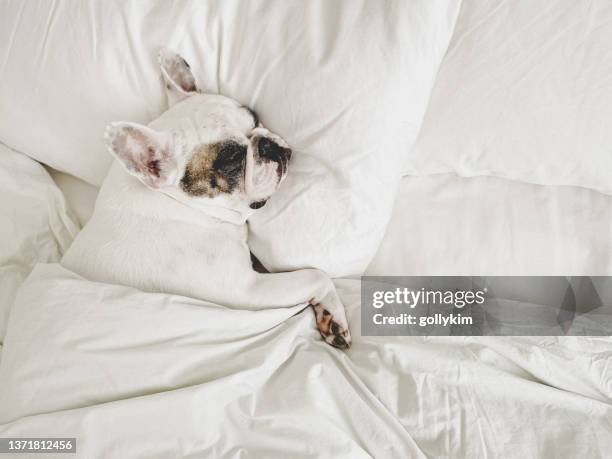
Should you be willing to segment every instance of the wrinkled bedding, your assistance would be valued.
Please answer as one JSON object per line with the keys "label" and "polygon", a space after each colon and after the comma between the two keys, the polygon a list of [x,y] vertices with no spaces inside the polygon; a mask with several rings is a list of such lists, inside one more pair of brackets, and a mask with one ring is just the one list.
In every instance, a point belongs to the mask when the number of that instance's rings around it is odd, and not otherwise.
{"label": "wrinkled bedding", "polygon": [[24,155],[0,144],[0,346],[5,333],[9,313],[17,290],[37,262],[58,262],[79,230],[78,224],[63,195],[45,169],[39,163]]}
{"label": "wrinkled bedding", "polygon": [[609,340],[594,338],[370,338],[359,336],[359,281],[337,280],[355,336],[352,349],[344,354],[320,342],[311,311],[302,306],[253,312],[238,310],[178,296],[144,293],[125,287],[89,282],[55,264],[38,265],[20,291],[11,318],[5,351],[0,367],[0,436],[26,436],[42,432],[49,436],[76,436],[80,457],[166,458],[171,457],[506,457],[603,457],[612,446],[612,379],[609,372],[612,353]]}

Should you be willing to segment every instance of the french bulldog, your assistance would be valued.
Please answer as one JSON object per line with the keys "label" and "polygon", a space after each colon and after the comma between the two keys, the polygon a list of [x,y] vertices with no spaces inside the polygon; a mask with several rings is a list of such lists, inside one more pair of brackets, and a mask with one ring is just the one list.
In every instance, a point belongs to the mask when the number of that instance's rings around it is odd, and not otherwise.
{"label": "french bulldog", "polygon": [[190,67],[182,57],[168,50],[162,50],[159,55],[162,78],[167,92],[169,109],[147,126],[128,122],[113,122],[106,128],[105,138],[109,151],[116,159],[100,192],[93,216],[62,260],[62,265],[92,280],[123,284],[147,291],[179,294],[238,308],[257,309],[309,304],[314,308],[316,325],[325,342],[343,350],[350,346],[351,338],[344,308],[329,277],[317,269],[307,269],[282,273],[264,273],[255,271],[247,243],[249,216],[264,205],[286,177],[292,152],[284,140],[264,127],[253,111],[229,97],[200,92]]}

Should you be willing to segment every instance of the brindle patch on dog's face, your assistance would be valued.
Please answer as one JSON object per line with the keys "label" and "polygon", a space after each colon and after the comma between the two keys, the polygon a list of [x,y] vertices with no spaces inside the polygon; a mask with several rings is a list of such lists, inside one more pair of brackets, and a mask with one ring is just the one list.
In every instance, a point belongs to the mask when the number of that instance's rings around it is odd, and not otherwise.
{"label": "brindle patch on dog's face", "polygon": [[212,144],[199,146],[193,154],[186,166],[184,174],[180,182],[181,189],[186,193],[195,197],[205,196],[212,198],[222,193],[231,193],[240,188],[244,179],[246,160],[247,147],[231,140]]}

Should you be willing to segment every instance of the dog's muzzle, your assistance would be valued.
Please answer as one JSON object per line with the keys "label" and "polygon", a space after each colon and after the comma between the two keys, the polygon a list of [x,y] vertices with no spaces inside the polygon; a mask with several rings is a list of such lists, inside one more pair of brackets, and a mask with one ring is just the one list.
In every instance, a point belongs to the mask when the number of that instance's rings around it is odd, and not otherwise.
{"label": "dog's muzzle", "polygon": [[247,152],[244,187],[247,194],[253,201],[259,201],[263,199],[268,199],[276,190],[287,175],[288,167],[291,156],[291,150],[283,140],[272,134],[265,128],[256,128],[250,140],[250,147]]}

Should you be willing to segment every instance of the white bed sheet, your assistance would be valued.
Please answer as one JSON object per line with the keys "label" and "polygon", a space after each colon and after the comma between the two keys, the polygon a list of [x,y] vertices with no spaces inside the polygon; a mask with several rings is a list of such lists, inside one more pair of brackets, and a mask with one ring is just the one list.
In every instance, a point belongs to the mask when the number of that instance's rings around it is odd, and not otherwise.
{"label": "white bed sheet", "polygon": [[366,274],[377,275],[612,275],[612,197],[590,190],[578,187],[538,186],[495,177],[462,178],[452,173],[419,177],[404,177],[395,203],[395,208],[384,239]]}

